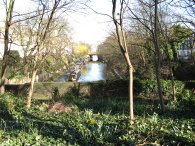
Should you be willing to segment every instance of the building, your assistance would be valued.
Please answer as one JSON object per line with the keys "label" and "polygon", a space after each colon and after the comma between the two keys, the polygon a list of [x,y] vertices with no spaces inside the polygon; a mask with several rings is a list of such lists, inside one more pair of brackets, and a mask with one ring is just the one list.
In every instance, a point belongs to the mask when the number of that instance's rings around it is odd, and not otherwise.
{"label": "building", "polygon": [[181,45],[180,49],[178,51],[178,57],[181,59],[185,60],[189,60],[193,58],[195,58],[195,32],[191,37],[187,38]]}

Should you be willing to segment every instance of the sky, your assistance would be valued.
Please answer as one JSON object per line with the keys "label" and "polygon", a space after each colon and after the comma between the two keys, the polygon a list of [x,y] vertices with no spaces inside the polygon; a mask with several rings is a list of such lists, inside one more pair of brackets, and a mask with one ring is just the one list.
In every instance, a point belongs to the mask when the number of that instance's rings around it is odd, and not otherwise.
{"label": "sky", "polygon": [[[112,22],[110,21],[111,19],[107,16],[98,14],[91,10],[88,10],[86,14],[77,13],[72,15],[69,15],[69,19],[68,17],[69,22],[73,28],[73,39],[78,42],[78,41],[82,41],[91,44],[96,45],[102,42],[112,29]],[[91,8],[100,13],[111,15],[112,10],[111,3],[106,0],[92,0],[92,2],[90,5]]]}
{"label": "sky", "polygon": [[[89,10],[85,11],[86,14],[80,12],[68,13],[66,16],[71,28],[71,34],[74,42],[83,42],[88,43],[93,46],[96,46],[104,40],[111,30],[111,22],[109,17],[98,14],[97,14],[91,10],[87,9]],[[111,5],[111,1],[109,0],[91,0],[90,4],[89,4],[91,8],[98,12],[106,14],[111,15],[112,8]],[[29,11],[32,6],[32,3],[30,3],[30,0],[15,0],[15,8],[17,12],[25,12]],[[2,18],[5,18],[5,10],[3,11],[4,8],[1,1],[0,6],[0,21],[2,21]],[[2,22],[0,25],[4,25]]]}

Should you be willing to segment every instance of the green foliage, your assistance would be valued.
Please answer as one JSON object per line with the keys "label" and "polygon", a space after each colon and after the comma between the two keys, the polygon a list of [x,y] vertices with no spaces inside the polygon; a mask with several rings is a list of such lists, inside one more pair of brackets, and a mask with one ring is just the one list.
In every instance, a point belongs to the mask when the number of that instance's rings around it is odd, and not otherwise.
{"label": "green foliage", "polygon": [[171,45],[166,43],[167,53],[169,54],[166,54],[170,56],[169,57],[171,60],[174,59],[174,53],[172,49],[171,50]]}
{"label": "green foliage", "polygon": [[58,87],[54,87],[53,90],[52,94],[52,98],[55,102],[56,101],[60,99],[60,95]]}
{"label": "green foliage", "polygon": [[[83,95],[88,94],[84,92],[89,92],[90,96],[95,97],[102,97],[100,96],[110,97],[114,96],[121,97],[127,97],[128,95],[128,80],[109,80],[107,81],[106,81],[95,83],[90,84],[90,83],[81,84],[80,93]],[[146,80],[134,79],[134,94],[148,94],[150,97],[150,94],[153,94],[158,92],[157,84],[156,80]],[[163,91],[164,96],[170,97],[172,93],[172,87],[171,80],[161,80],[161,83]],[[180,94],[182,91],[184,87],[184,83],[180,81],[175,80],[175,85],[177,94]]]}
{"label": "green foliage", "polygon": [[20,112],[22,111],[20,111],[24,106],[24,102],[22,98],[23,97],[17,97],[10,93],[6,93],[6,94],[0,96],[0,115],[9,119],[9,118],[12,119],[12,118],[17,119],[18,117],[18,115],[19,117],[21,113]]}
{"label": "green foliage", "polygon": [[178,49],[182,42],[187,38],[192,35],[192,30],[183,26],[179,25],[173,25],[171,28],[170,35],[171,41],[170,39],[171,44],[172,44],[174,45],[176,49]]}
{"label": "green foliage", "polygon": [[10,72],[9,73],[7,78],[10,79],[15,79],[13,78],[17,79],[21,79],[24,78],[24,75],[22,75],[18,72],[12,72],[14,71]]}
{"label": "green foliage", "polygon": [[90,51],[90,45],[85,43],[82,43],[78,44],[76,47],[75,45],[74,51],[75,55],[80,57],[84,57],[84,56],[88,55],[88,54]]}
{"label": "green foliage", "polygon": [[16,66],[20,65],[21,58],[18,51],[16,50],[11,50],[8,58],[8,66],[14,67],[18,67]]}
{"label": "green foliage", "polygon": [[[18,119],[8,120],[4,119],[6,115],[2,116],[0,122],[0,144],[8,146],[21,145],[57,145],[55,146],[72,145],[137,145],[146,143],[149,145],[195,145],[194,118],[182,117],[181,112],[186,113],[189,105],[177,102],[175,105],[174,111],[168,105],[168,111],[166,115],[162,115],[158,113],[158,105],[152,105],[150,100],[147,102],[142,99],[140,100],[135,98],[136,119],[133,121],[129,121],[128,112],[123,112],[128,109],[128,103],[127,98],[112,97],[108,98],[82,98],[71,96],[64,97],[64,103],[73,105],[76,109],[69,113],[48,113],[40,107],[45,107],[49,104],[41,103],[37,103],[30,109],[24,109],[24,105],[14,100],[16,106],[10,109],[20,112],[18,115]],[[19,98],[9,94],[2,97],[8,100]],[[150,112],[153,107],[154,111]],[[174,117],[178,114],[177,118]],[[178,113],[174,112],[178,110]],[[15,114],[12,111],[11,114]]]}
{"label": "green foliage", "polygon": [[18,131],[17,136],[13,137],[11,137],[7,136],[1,144],[2,145],[10,146],[14,146],[18,145],[16,146],[29,145],[37,146],[46,145],[44,146],[49,145],[59,145],[57,146],[70,145],[67,142],[62,139],[56,139],[48,137],[43,137],[45,136],[40,135],[38,129],[33,129],[36,130],[32,133],[29,132],[29,133],[25,131]]}
{"label": "green foliage", "polygon": [[15,109],[14,97],[10,94],[5,94],[6,95],[2,95],[0,98],[0,112],[2,115],[3,113],[5,117],[7,115],[11,115],[11,114]]}
{"label": "green foliage", "polygon": [[179,50],[182,44],[186,39],[192,35],[192,30],[183,26],[179,25],[173,25],[170,30],[170,34],[169,43],[171,47],[173,54],[174,61],[175,60],[177,60],[177,54],[178,48]]}
{"label": "green foliage", "polygon": [[193,90],[185,89],[185,90],[184,89],[180,95],[179,94],[178,100],[179,104],[178,107],[182,108],[186,108],[186,111],[189,113],[187,114],[191,114],[193,118],[193,115],[195,115],[195,94],[191,91]]}
{"label": "green foliage", "polygon": [[[156,80],[137,80],[139,79],[135,80],[135,85],[134,83],[136,90],[137,88],[138,92],[149,94],[150,93],[157,93],[158,91],[157,83]],[[171,80],[161,80],[161,84],[163,92],[164,95],[168,97],[172,94],[172,89],[171,91],[172,87]],[[184,88],[184,83],[180,81],[175,81],[176,93],[176,94],[180,94]]]}

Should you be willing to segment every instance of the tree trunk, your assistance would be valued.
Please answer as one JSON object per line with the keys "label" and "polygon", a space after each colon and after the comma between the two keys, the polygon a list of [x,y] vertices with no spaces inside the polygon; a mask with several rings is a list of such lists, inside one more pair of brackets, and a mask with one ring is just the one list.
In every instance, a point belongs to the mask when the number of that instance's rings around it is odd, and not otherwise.
{"label": "tree trunk", "polygon": [[124,1],[122,1],[121,6],[119,17],[119,23],[116,17],[116,10],[117,0],[113,0],[112,2],[113,6],[112,11],[113,21],[115,25],[116,33],[119,46],[120,49],[126,61],[127,67],[128,65],[129,82],[128,89],[129,87],[129,116],[132,121],[134,119],[133,102],[133,67],[131,63],[129,55],[127,46],[126,41],[123,25],[123,17],[124,11],[122,11],[124,7],[123,8]]}
{"label": "tree trunk", "polygon": [[1,95],[5,93],[5,82],[6,76],[5,78],[7,67],[7,58],[9,54],[9,50],[8,46],[9,42],[9,28],[11,25],[12,16],[13,8],[15,0],[10,0],[9,2],[9,6],[7,11],[6,14],[5,30],[4,43],[4,53],[2,63],[3,61],[1,69],[0,89],[0,93]]}
{"label": "tree trunk", "polygon": [[[50,15],[46,25],[46,27],[44,31],[43,36],[41,39],[41,40],[40,44],[37,44],[37,48],[35,48],[36,50],[35,57],[33,61],[32,77],[31,79],[29,92],[27,98],[27,107],[29,108],[31,105],[32,96],[34,87],[34,83],[36,78],[36,74],[41,63],[40,62],[38,66],[38,59],[40,55],[40,49],[43,49],[44,43],[44,42],[49,31],[49,29],[53,19],[53,17],[58,6],[60,2],[61,1],[55,1]],[[42,22],[43,21],[42,19],[44,15],[44,13],[43,13],[40,21]]]}
{"label": "tree trunk", "polygon": [[178,100],[176,98],[176,90],[174,78],[173,74],[173,70],[171,66],[170,67],[170,73],[171,77],[172,91],[172,97],[174,101]]}
{"label": "tree trunk", "polygon": [[133,103],[133,68],[131,65],[129,68],[129,100],[130,114],[129,112],[130,119],[134,119]]}
{"label": "tree trunk", "polygon": [[155,59],[155,62],[156,66],[155,64],[156,72],[156,77],[158,88],[158,93],[160,101],[161,110],[164,112],[165,112],[164,99],[163,100],[162,88],[160,78],[161,80],[160,66],[160,64],[159,59]]}
{"label": "tree trunk", "polygon": [[30,108],[31,104],[32,98],[34,87],[34,83],[36,78],[37,70],[38,69],[36,69],[32,71],[32,75],[30,83],[30,87],[29,92],[27,98],[27,107]]}
{"label": "tree trunk", "polygon": [[27,108],[30,108],[31,104],[32,97],[34,88],[34,83],[36,79],[36,75],[38,70],[37,64],[39,55],[40,48],[38,47],[37,46],[36,51],[33,62],[32,75],[30,83],[30,86],[27,98]]}
{"label": "tree trunk", "polygon": [[134,70],[130,60],[128,52],[126,52],[122,55],[124,55],[126,62],[128,66],[129,82],[128,89],[129,87],[129,116],[132,121],[134,118],[133,102],[133,72]]}
{"label": "tree trunk", "polygon": [[5,81],[6,77],[5,74],[6,76],[7,64],[8,50],[8,42],[9,44],[8,39],[8,37],[9,31],[7,27],[5,31],[4,44],[4,54],[2,62],[4,63],[2,63],[1,72],[1,80],[0,89],[0,93],[1,95],[5,93]]}
{"label": "tree trunk", "polygon": [[164,113],[165,112],[164,99],[163,100],[162,88],[160,78],[161,80],[161,74],[160,67],[161,61],[160,63],[161,59],[160,60],[161,56],[159,41],[159,37],[158,34],[159,36],[158,21],[158,0],[155,0],[155,12],[154,27],[154,36],[153,34],[154,39],[155,53],[155,60],[156,76],[158,88],[158,92],[160,100],[161,109]]}
{"label": "tree trunk", "polygon": [[0,93],[1,95],[5,93],[5,75],[7,67],[7,64],[5,60],[3,59],[2,69],[1,74],[1,80],[0,89]]}
{"label": "tree trunk", "polygon": [[173,64],[172,66],[173,63],[169,55],[168,50],[169,49],[166,50],[167,54],[166,52],[168,60],[168,65],[171,79],[172,93],[172,98],[175,102],[177,100],[176,97],[176,90],[174,78],[173,71]]}

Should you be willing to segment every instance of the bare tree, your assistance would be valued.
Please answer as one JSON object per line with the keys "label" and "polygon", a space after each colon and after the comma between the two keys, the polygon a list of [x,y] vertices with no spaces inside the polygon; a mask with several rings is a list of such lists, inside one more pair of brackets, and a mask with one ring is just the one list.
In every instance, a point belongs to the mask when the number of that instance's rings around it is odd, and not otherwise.
{"label": "bare tree", "polygon": [[156,71],[156,75],[158,87],[158,89],[160,101],[162,111],[165,112],[164,100],[163,99],[162,88],[160,78],[161,80],[161,73],[160,69],[161,61],[161,53],[160,49],[159,34],[160,36],[159,29],[159,23],[158,8],[158,2],[159,4],[158,0],[155,0],[155,11],[154,15],[155,13],[154,20],[154,31],[153,36],[154,40],[155,52],[155,57]]}
{"label": "bare tree", "polygon": [[[120,3],[120,9],[118,14],[117,11],[116,12],[118,1],[116,0],[112,0],[112,13],[113,21],[115,25],[117,38],[120,49],[126,61],[127,67],[128,65],[129,81],[129,111],[130,111],[129,115],[131,120],[135,119],[134,118],[133,105],[133,67],[131,63],[127,46],[125,33],[124,28],[123,22],[124,20],[124,16],[126,8],[126,5],[124,0],[121,0]],[[118,18],[117,19],[117,14],[120,17]]]}
{"label": "bare tree", "polygon": [[4,42],[4,51],[2,65],[1,69],[1,73],[0,80],[1,80],[0,87],[0,94],[4,94],[5,90],[5,80],[6,76],[5,78],[7,67],[7,59],[9,55],[10,51],[9,44],[9,32],[12,22],[12,17],[13,11],[15,0],[10,0],[8,6],[7,5],[7,1],[5,1],[6,9],[6,16],[5,27]]}
{"label": "bare tree", "polygon": [[[33,58],[32,62],[31,79],[29,93],[27,99],[27,107],[30,107],[31,105],[32,96],[33,92],[35,79],[37,74],[37,72],[43,62],[46,58],[48,54],[47,49],[46,47],[49,40],[49,33],[50,35],[52,31],[52,27],[51,27],[55,20],[55,15],[60,11],[62,12],[67,10],[71,8],[69,7],[74,5],[72,4],[76,1],[74,0],[56,0],[51,3],[47,1],[39,1],[38,10],[39,17],[35,20],[36,22],[35,28],[37,28],[36,33],[36,40],[34,45],[31,50],[32,50]],[[50,5],[52,5],[50,10]]]}
{"label": "bare tree", "polygon": [[173,16],[174,18],[175,16],[175,22],[178,23],[182,23],[186,25],[186,26],[192,28],[189,26],[195,27],[195,1],[193,0],[172,0],[166,5],[168,5],[174,8],[174,10],[177,9],[179,9],[179,11],[174,11]]}
{"label": "bare tree", "polygon": [[[158,87],[158,91],[160,102],[161,108],[164,113],[165,110],[163,96],[162,92],[161,81],[160,82],[161,76],[161,70],[160,72],[161,64],[161,55],[159,38],[160,34],[159,29],[159,17],[158,7],[159,1],[155,0],[154,2],[152,1],[148,1],[138,0],[139,4],[141,7],[141,14],[137,14],[137,12],[133,10],[130,6],[128,6],[129,14],[131,16],[127,17],[132,20],[134,20],[140,23],[145,29],[144,34],[145,32],[145,35],[152,38],[151,40],[153,44],[150,48],[154,54],[155,70],[157,83]],[[146,39],[146,41],[150,41],[149,40]],[[137,11],[137,8],[136,9]]]}

